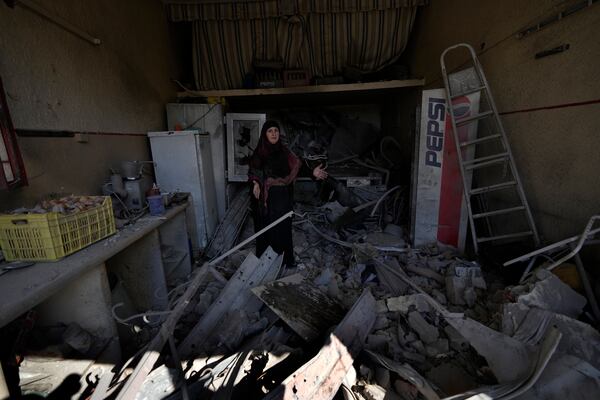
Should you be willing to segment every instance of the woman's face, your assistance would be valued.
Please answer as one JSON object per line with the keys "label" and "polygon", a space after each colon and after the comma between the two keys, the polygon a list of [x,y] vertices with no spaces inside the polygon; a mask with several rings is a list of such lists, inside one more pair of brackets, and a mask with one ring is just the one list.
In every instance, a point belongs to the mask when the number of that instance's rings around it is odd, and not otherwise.
{"label": "woman's face", "polygon": [[266,132],[266,136],[269,143],[274,145],[278,142],[279,138],[279,129],[276,127],[270,127]]}

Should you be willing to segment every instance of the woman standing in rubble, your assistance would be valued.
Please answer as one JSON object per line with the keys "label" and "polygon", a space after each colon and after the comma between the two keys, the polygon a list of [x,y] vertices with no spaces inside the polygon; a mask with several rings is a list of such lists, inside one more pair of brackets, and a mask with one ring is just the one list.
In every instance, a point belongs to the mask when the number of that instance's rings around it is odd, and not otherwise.
{"label": "woman standing in rubble", "polygon": [[[262,127],[259,141],[249,163],[249,180],[252,186],[253,202],[253,211],[255,231],[260,230],[293,209],[293,183],[297,176],[301,166],[301,160],[280,141],[280,129],[278,123],[272,120],[267,120]],[[260,257],[269,245],[279,254],[284,253],[284,264],[292,268],[295,264],[293,250],[292,233],[292,219],[288,218],[256,239],[256,255]],[[315,178],[321,180],[327,178],[328,173],[318,165],[312,172]]]}

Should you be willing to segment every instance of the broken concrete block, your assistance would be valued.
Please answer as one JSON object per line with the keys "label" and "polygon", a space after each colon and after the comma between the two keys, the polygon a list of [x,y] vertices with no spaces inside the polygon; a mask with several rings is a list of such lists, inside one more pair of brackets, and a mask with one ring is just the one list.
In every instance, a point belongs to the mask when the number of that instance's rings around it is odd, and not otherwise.
{"label": "broken concrete block", "polygon": [[378,300],[376,303],[376,312],[379,314],[383,313],[387,313],[389,311],[386,302],[386,300]]}
{"label": "broken concrete block", "polygon": [[378,385],[368,384],[363,387],[363,394],[366,399],[371,400],[402,400],[402,398],[392,391],[388,391],[384,388]]}
{"label": "broken concrete block", "polygon": [[384,387],[382,388],[389,389],[390,387],[390,371],[385,368],[379,367],[375,369],[375,380],[379,386]]}
{"label": "broken concrete block", "polygon": [[[464,294],[466,288],[473,288],[486,289],[486,285],[482,275],[481,268],[476,264],[457,263],[452,265],[447,269],[446,276],[446,289],[448,300],[454,304],[463,305],[467,303]],[[468,294],[469,300],[473,300],[473,294],[477,294],[474,292]]]}
{"label": "broken concrete block", "polygon": [[587,302],[586,298],[576,292],[552,273],[545,270],[540,270],[536,272],[536,278],[540,280],[535,283],[533,288],[530,293],[518,297],[518,302],[529,307],[534,307],[565,315],[576,319],[581,313],[583,308]]}
{"label": "broken concrete block", "polygon": [[389,327],[391,323],[391,321],[384,315],[378,315],[378,316],[372,329],[375,331],[385,329]]}
{"label": "broken concrete block", "polygon": [[419,393],[417,387],[406,381],[398,379],[394,381],[394,388],[397,393],[402,396],[403,400],[416,400]]}
{"label": "broken concrete block", "polygon": [[413,294],[411,295],[388,298],[386,302],[389,311],[394,312],[399,312],[406,315],[409,311],[411,306],[415,307],[417,311],[422,312],[429,312],[430,308],[429,304],[423,294]]}
{"label": "broken concrete block", "polygon": [[439,336],[437,327],[430,325],[422,316],[418,311],[411,311],[408,316],[408,322],[412,330],[414,330],[422,341],[428,344],[436,341]]}

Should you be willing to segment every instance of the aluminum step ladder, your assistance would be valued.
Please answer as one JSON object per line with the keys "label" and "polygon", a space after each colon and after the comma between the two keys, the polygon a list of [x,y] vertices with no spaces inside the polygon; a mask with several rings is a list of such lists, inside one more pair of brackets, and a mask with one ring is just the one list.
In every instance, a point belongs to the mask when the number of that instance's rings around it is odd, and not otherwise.
{"label": "aluminum step ladder", "polygon": [[[507,138],[487,81],[474,49],[470,45],[462,43],[447,48],[442,54],[440,60],[445,87],[447,103],[464,191],[474,249],[477,254],[482,243],[505,243],[511,241],[532,240],[535,246],[539,246],[540,242],[538,234],[522,185]],[[446,60],[449,53],[458,50],[463,51],[467,49],[471,59],[466,63],[466,68],[448,74],[446,67]],[[510,196],[511,204],[504,204],[501,197],[496,197],[496,207],[489,209],[490,199],[499,194]],[[471,112],[465,114],[465,104],[469,104]]]}

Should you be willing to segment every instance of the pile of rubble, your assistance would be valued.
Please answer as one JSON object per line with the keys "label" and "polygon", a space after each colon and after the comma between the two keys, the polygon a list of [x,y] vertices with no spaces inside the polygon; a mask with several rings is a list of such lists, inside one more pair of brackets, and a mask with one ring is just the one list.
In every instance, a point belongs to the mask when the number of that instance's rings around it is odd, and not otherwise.
{"label": "pile of rubble", "polygon": [[[454,248],[436,244],[417,249],[407,247],[404,228],[384,221],[381,215],[371,218],[366,208],[359,224],[336,224],[348,210],[331,217],[331,204],[321,208],[299,208],[293,222],[296,266],[282,266],[282,257],[269,248],[258,258],[250,247],[236,246],[235,250],[197,268],[191,278],[169,292],[172,311],[161,326],[149,327],[153,340],[129,363],[138,362],[136,369],[123,368],[109,380],[107,393],[119,399],[135,394],[135,399],[256,398],[333,399],[337,392],[338,398],[367,400],[463,398],[479,395],[494,398],[561,398],[568,389],[582,398],[594,398],[600,391],[600,334],[589,325],[579,320],[587,300],[553,274],[541,269],[521,286],[504,287],[501,283],[484,279],[482,267],[476,262],[464,259]],[[170,351],[160,352],[168,340]]]}

